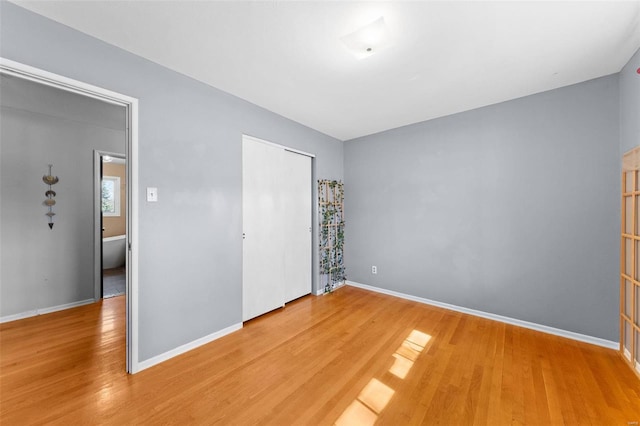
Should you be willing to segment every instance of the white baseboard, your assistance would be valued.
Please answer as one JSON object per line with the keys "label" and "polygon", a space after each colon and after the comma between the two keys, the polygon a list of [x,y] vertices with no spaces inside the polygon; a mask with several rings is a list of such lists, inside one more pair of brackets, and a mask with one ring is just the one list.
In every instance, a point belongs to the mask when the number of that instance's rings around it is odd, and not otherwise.
{"label": "white baseboard", "polygon": [[3,323],[27,318],[50,313],[89,304],[96,301],[93,299],[87,299],[85,300],[79,301],[50,307],[26,311],[21,313],[0,317],[0,323]]}
{"label": "white baseboard", "polygon": [[[320,296],[329,293],[325,293],[324,288],[323,288],[316,290],[316,296]],[[343,281],[342,283],[337,284],[335,288],[331,291],[334,291],[342,287],[348,283],[347,281]]]}
{"label": "white baseboard", "polygon": [[631,354],[629,350],[625,347],[624,349],[623,347],[623,354],[626,359],[631,362],[632,362],[635,368],[639,373],[640,371],[640,362],[634,360],[633,362],[631,359]]}
{"label": "white baseboard", "polygon": [[534,330],[571,339],[612,349],[619,350],[619,343],[612,341],[548,326],[504,316],[485,312],[415,296],[363,284],[347,280],[346,284],[352,286],[375,292],[405,299],[471,315],[501,322]]}
{"label": "white baseboard", "polygon": [[241,322],[233,325],[211,334],[203,337],[151,358],[137,363],[137,369],[131,373],[136,373],[153,366],[179,355],[216,340],[240,329],[244,326]]}

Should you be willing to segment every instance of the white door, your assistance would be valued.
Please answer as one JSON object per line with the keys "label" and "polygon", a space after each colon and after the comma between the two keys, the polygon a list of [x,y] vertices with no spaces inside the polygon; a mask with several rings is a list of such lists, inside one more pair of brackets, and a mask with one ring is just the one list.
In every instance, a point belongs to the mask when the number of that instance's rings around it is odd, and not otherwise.
{"label": "white door", "polygon": [[282,203],[282,185],[284,150],[270,145],[243,138],[243,309],[243,322],[284,305],[284,289],[283,280],[284,261],[283,254],[284,240],[281,209]]}
{"label": "white door", "polygon": [[244,137],[243,146],[243,322],[280,307],[287,302],[311,292],[311,261],[312,257],[311,234],[312,202],[311,157],[290,152],[279,146]]}
{"label": "white door", "polygon": [[312,199],[311,184],[311,157],[286,151],[284,164],[285,178],[282,185],[283,193],[284,241],[284,269],[285,303],[311,293],[311,279],[312,275],[311,268],[312,247],[311,238],[311,220],[312,216],[311,205]]}

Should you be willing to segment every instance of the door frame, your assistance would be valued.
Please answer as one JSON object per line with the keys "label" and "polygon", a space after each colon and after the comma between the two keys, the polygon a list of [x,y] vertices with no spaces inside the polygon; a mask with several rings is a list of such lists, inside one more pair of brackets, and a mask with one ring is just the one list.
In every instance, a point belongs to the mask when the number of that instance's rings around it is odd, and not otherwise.
{"label": "door frame", "polygon": [[126,369],[128,373],[135,373],[139,371],[138,345],[139,341],[138,312],[138,261],[139,257],[138,244],[138,214],[139,210],[138,195],[138,99],[96,86],[1,57],[0,58],[0,74],[9,75],[49,86],[115,105],[123,106],[126,110],[125,153],[127,159],[126,166],[126,174],[128,178],[126,184],[127,197],[126,216],[127,249],[126,332]]}
{"label": "door frame", "polygon": [[[103,240],[102,229],[101,201],[102,157],[107,155],[111,157],[125,160],[125,169],[126,171],[127,156],[120,153],[111,152],[100,150],[94,150],[94,299],[97,301],[103,298],[102,280],[103,276],[102,263]],[[125,179],[125,192],[129,189]],[[125,217],[128,211],[125,208]],[[128,231],[125,227],[125,233]],[[128,202],[128,197],[126,193],[127,200]]]}

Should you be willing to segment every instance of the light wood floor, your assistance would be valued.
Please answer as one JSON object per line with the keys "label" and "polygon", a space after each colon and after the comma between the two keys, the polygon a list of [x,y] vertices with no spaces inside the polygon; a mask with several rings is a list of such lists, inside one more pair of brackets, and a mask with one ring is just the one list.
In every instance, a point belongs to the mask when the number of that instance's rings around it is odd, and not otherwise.
{"label": "light wood floor", "polygon": [[124,373],[124,297],[116,297],[97,304],[0,325],[0,424],[5,425],[42,424],[213,424],[236,425],[262,424],[285,425],[438,424],[453,425],[546,424],[625,425],[640,421],[640,382],[615,351],[345,286],[329,296],[307,296],[278,311],[247,323],[242,330],[133,376]]}

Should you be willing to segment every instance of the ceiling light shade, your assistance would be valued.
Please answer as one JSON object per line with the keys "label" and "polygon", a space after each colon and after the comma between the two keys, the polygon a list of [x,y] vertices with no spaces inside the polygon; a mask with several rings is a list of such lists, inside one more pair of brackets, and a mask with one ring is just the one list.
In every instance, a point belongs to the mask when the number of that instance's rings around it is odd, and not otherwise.
{"label": "ceiling light shade", "polygon": [[390,45],[390,38],[383,16],[362,27],[354,32],[342,37],[341,40],[353,55],[358,59],[362,59],[370,56],[382,50]]}

